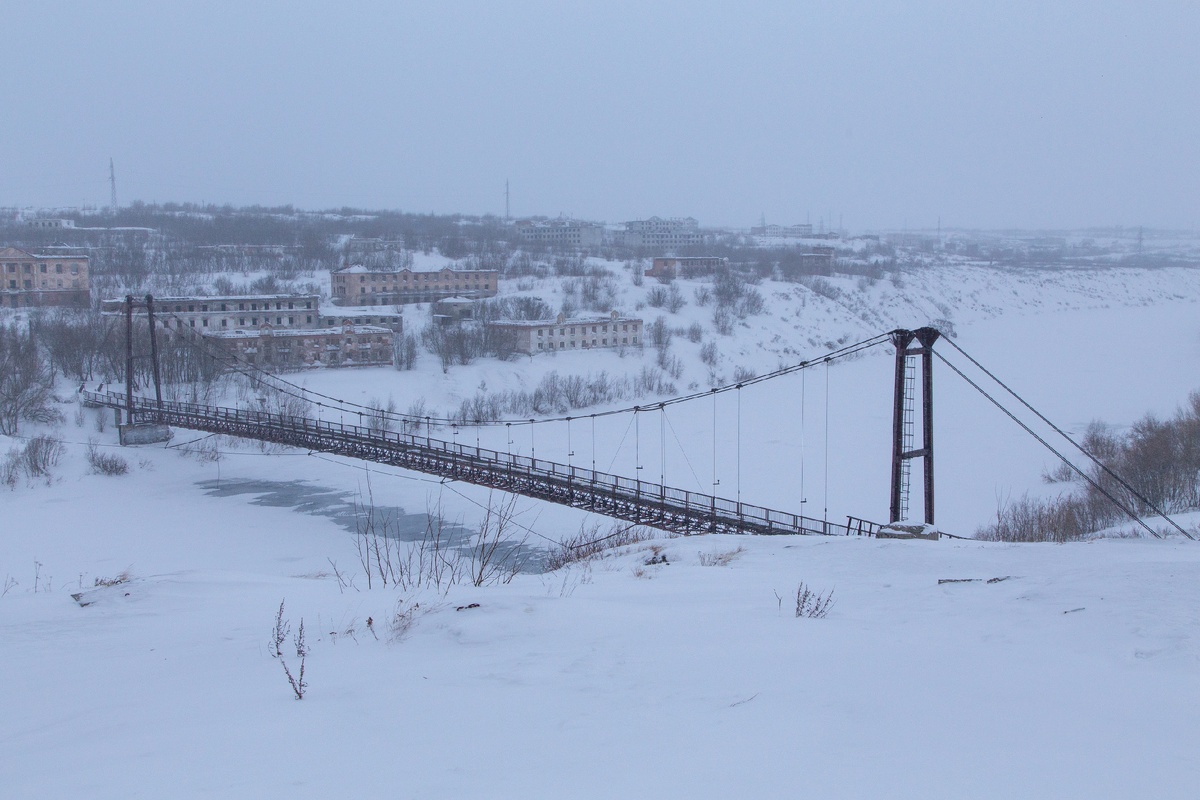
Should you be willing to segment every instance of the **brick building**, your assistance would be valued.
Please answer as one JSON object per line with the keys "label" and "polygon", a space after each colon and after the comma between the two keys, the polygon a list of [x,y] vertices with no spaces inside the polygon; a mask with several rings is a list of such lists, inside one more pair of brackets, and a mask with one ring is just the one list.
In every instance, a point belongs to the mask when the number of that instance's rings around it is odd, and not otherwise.
{"label": "brick building", "polygon": [[437,271],[389,270],[375,270],[358,265],[331,272],[331,294],[334,305],[364,306],[389,305],[429,302],[453,296],[475,299],[495,296],[498,289],[498,273],[494,270],[455,270],[447,267]]}
{"label": "brick building", "polygon": [[45,306],[70,306],[85,307],[90,304],[89,257],[74,252],[56,253],[52,251],[36,254],[12,247],[0,248],[0,307],[15,308]]}
{"label": "brick building", "polygon": [[212,331],[204,334],[207,339],[217,342],[241,360],[265,368],[284,368],[370,366],[389,365],[393,363],[394,341],[395,334],[391,329],[380,326],[349,324],[326,328],[304,329],[275,329],[269,324],[263,324],[256,328],[227,331]]}

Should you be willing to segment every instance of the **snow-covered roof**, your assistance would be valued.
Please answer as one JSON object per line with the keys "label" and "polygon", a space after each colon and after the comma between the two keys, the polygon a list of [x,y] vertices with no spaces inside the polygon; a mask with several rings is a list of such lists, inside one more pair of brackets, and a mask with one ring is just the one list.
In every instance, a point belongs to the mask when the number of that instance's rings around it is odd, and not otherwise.
{"label": "snow-covered roof", "polygon": [[394,332],[386,327],[371,325],[353,325],[321,328],[273,328],[269,326],[263,326],[257,328],[204,332],[205,337],[224,339],[244,339],[259,338],[265,335],[271,338],[299,338],[321,336],[340,335],[346,333],[369,335],[370,334],[383,334],[390,335]]}

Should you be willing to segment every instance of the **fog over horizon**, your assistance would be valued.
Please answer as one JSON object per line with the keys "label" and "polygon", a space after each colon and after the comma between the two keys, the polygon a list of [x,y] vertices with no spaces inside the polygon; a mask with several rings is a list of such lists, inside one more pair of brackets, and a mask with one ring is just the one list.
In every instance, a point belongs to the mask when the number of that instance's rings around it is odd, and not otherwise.
{"label": "fog over horizon", "polygon": [[119,200],[374,208],[437,213],[504,214],[504,181],[510,181],[512,216],[565,215],[611,222],[654,216],[694,216],[704,225],[813,222],[861,229],[1002,228],[1075,228],[1113,225],[1200,229],[1200,163],[1195,142],[1200,113],[1190,82],[1200,73],[1200,4],[1185,2],[793,2],[415,3],[374,0],[345,5],[213,2],[14,3],[6,8],[8,70],[1,97],[11,120],[0,140],[0,205],[57,207],[108,203],[108,158],[115,160]]}

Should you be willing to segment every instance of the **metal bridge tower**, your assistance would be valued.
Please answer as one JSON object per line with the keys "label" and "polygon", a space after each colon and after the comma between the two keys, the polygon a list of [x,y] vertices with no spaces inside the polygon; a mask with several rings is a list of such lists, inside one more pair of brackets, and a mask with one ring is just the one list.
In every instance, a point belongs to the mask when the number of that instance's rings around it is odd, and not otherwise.
{"label": "metal bridge tower", "polygon": [[[907,520],[912,458],[923,458],[924,523],[934,525],[934,479],[932,346],[941,334],[936,328],[924,327],[914,331],[900,330],[893,332],[892,339],[896,352],[893,429],[893,449],[891,483],[890,522],[895,523]],[[921,364],[922,439],[920,448],[914,448],[916,403],[916,362],[919,355]]]}

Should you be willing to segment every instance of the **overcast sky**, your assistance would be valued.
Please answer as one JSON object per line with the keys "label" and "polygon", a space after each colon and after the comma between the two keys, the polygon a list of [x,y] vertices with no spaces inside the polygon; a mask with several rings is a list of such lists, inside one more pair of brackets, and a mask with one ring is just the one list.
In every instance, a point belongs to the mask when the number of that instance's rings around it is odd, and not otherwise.
{"label": "overcast sky", "polygon": [[848,229],[960,227],[1071,227],[1112,224],[1200,228],[1200,2],[1056,2],[1045,0],[850,2],[464,2],[75,2],[5,0],[0,142],[0,205],[59,205],[108,202],[108,158],[115,159],[119,200],[293,204],[305,208],[352,206],[427,212],[504,213],[504,180],[511,180],[512,215],[563,214],[613,222],[649,216],[696,216],[702,224],[745,225],[843,219]]}

